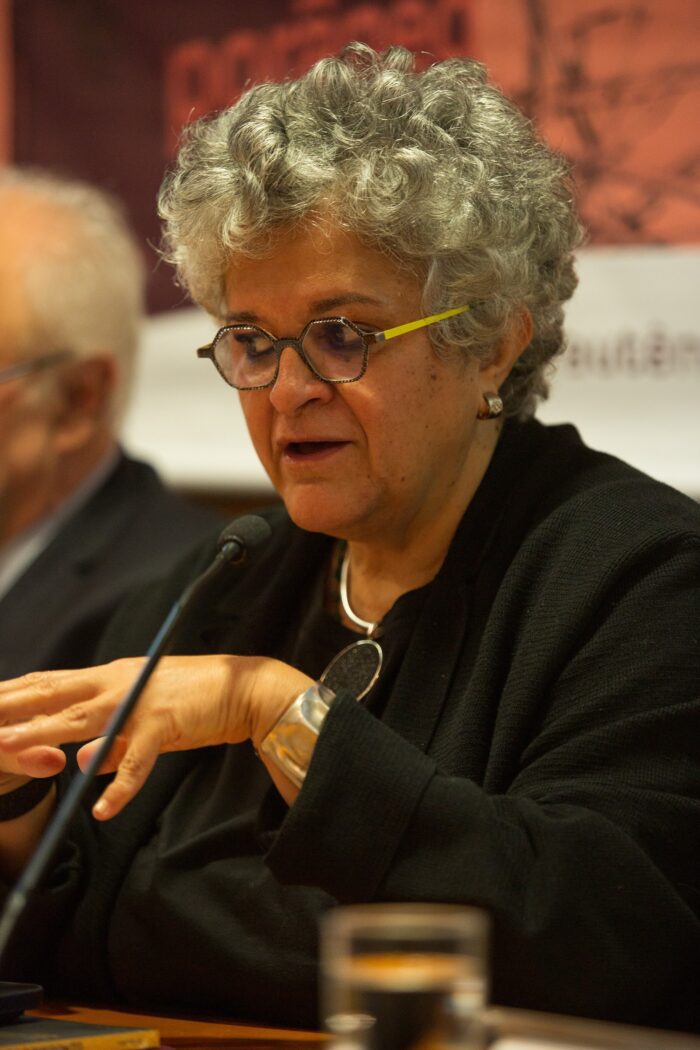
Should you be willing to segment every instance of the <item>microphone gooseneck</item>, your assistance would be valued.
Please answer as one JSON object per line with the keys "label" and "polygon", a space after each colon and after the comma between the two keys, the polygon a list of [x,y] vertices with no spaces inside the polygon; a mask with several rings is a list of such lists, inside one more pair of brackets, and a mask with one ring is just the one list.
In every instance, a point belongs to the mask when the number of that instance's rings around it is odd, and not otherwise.
{"label": "microphone gooseneck", "polygon": [[68,824],[108,755],[116,738],[134,709],[160,658],[165,652],[175,630],[193,600],[227,567],[241,565],[246,559],[249,552],[267,541],[273,532],[266,519],[253,515],[245,515],[226,526],[219,536],[216,556],[204,572],[191,583],[172,607],[147,652],[144,665],[129,691],[114,712],[107,726],[100,746],[94,754],[84,773],[78,772],[72,779],[58,807],[47,825],[35,851],[14,888],[8,896],[0,920],[0,961],[29,896],[48,865]]}

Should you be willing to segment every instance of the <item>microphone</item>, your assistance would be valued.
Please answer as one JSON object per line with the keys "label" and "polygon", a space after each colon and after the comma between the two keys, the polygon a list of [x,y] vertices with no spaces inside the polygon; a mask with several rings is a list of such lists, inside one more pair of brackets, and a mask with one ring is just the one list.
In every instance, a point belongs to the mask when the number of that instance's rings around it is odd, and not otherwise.
{"label": "microphone", "polygon": [[218,550],[217,559],[221,556],[227,561],[236,566],[241,564],[245,561],[248,551],[256,548],[268,540],[272,532],[270,525],[265,519],[256,515],[245,515],[229,523],[222,531],[218,539],[217,546]]}
{"label": "microphone", "polygon": [[[112,714],[100,746],[90,761],[84,773],[76,773],[44,832],[32,857],[7,899],[0,921],[0,961],[30,895],[44,872],[65,830],[111,749],[115,740],[137,703],[160,658],[165,652],[174,632],[193,601],[226,568],[243,564],[249,552],[268,540],[273,531],[267,521],[259,516],[246,515],[233,521],[223,529],[218,539],[216,556],[207,569],[190,584],[170,610],[146,654],[146,662],[129,691]],[[0,982],[4,986],[12,987],[10,982]]]}

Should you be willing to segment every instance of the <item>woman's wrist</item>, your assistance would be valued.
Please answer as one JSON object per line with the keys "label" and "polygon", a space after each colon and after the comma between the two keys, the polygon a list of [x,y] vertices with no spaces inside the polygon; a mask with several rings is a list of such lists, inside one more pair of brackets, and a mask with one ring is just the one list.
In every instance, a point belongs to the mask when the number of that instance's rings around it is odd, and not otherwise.
{"label": "woman's wrist", "polygon": [[299,694],[313,684],[313,679],[291,666],[273,658],[261,658],[251,679],[248,701],[248,715],[249,737],[256,751],[260,750],[262,742],[275,724],[294,703]]}

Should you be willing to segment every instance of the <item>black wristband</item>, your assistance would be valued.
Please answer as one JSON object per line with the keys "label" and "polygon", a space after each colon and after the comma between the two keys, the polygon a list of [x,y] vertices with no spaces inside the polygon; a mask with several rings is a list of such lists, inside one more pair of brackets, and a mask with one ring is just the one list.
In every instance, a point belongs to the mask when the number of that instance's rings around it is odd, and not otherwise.
{"label": "black wristband", "polygon": [[0,795],[0,822],[12,820],[24,815],[30,811],[42,801],[50,791],[54,782],[54,777],[32,779],[25,784],[13,791]]}

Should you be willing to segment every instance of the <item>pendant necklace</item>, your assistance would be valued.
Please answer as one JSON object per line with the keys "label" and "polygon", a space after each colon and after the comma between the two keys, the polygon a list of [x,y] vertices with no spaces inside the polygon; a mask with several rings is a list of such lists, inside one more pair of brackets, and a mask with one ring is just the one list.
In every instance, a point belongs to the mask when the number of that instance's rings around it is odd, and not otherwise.
{"label": "pendant necklace", "polygon": [[341,605],[344,612],[348,619],[356,626],[362,628],[365,633],[367,638],[373,638],[381,634],[381,621],[373,622],[367,621],[358,616],[352,609],[349,602],[348,593],[349,551],[346,546],[341,565],[340,572],[339,588]]}

